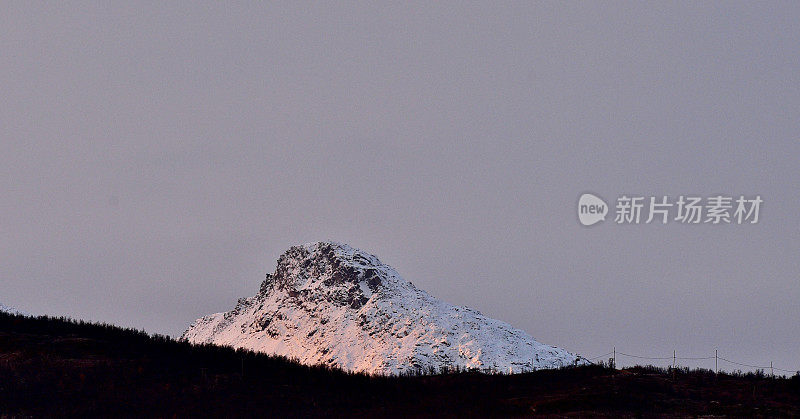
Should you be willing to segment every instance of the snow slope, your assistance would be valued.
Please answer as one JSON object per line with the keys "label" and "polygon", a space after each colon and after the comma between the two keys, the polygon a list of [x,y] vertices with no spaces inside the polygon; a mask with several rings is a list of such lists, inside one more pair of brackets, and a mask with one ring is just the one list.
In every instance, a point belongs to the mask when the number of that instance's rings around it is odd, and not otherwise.
{"label": "snow slope", "polygon": [[240,347],[296,359],[305,364],[327,364],[351,371],[379,374],[394,374],[429,368],[453,367],[488,369],[503,372],[518,372],[586,363],[583,358],[559,348],[539,343],[526,333],[504,322],[488,318],[475,310],[442,302],[405,280],[392,268],[380,262],[377,257],[344,244],[329,242],[319,242],[292,247],[279,258],[275,272],[267,275],[257,295],[239,301],[232,311],[205,316],[195,321],[182,335],[182,339],[195,343],[210,343]]}
{"label": "snow slope", "polygon": [[0,312],[4,312],[12,314],[16,314],[25,315],[26,313],[20,311],[12,307],[6,306],[1,303],[0,304]]}

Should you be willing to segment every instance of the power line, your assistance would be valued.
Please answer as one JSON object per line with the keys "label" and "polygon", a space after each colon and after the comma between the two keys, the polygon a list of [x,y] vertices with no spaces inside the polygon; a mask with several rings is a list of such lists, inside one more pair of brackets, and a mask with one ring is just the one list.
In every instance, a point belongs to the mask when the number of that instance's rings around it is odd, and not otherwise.
{"label": "power line", "polygon": [[633,355],[620,352],[616,353],[620,355],[641,359],[656,360],[671,360],[674,358],[672,357],[649,357]]}
{"label": "power line", "polygon": [[748,364],[740,363],[726,359],[722,357],[719,357],[719,359],[736,365],[742,366],[759,369],[766,369],[771,367],[769,366],[757,366]]}
{"label": "power line", "polygon": [[614,355],[618,354],[632,358],[648,360],[713,360],[711,359],[720,360],[736,365],[751,368],[764,370],[769,369],[772,371],[776,370],[780,372],[789,373],[796,373],[800,374],[800,370],[789,370],[776,367],[771,364],[770,366],[760,366],[737,362],[719,356],[715,352],[715,356],[697,357],[677,357],[674,355],[671,357],[658,357],[635,355],[621,352],[614,350],[614,351],[591,358],[585,358],[590,361],[608,356],[614,354]]}
{"label": "power line", "polygon": [[590,358],[585,358],[590,361],[593,360],[607,356],[614,354],[612,353],[614,352],[610,352],[608,353],[594,357]]}

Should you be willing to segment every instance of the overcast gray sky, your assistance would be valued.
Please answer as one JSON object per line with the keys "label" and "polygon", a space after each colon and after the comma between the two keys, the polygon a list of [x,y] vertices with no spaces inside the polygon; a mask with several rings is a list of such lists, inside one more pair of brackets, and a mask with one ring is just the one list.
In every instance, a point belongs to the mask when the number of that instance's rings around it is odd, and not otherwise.
{"label": "overcast gray sky", "polygon": [[[705,356],[717,349],[732,360],[800,369],[800,170],[800,7],[797,2],[587,3],[550,2],[534,3],[347,3],[139,2],[3,2],[0,15],[0,301],[34,314],[66,315],[177,335],[198,316],[232,308],[237,298],[255,294],[264,275],[289,245],[332,238],[374,253],[420,287],[449,302],[469,306],[528,331],[539,340],[593,357],[616,349],[632,354]],[[762,195],[760,222],[754,225],[579,225],[575,205],[586,190],[612,201],[619,195]]]}

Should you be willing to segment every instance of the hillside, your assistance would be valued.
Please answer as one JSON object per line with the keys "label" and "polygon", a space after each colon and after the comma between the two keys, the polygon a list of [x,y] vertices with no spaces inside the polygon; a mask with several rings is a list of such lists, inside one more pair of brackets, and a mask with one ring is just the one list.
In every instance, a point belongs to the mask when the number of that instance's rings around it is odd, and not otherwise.
{"label": "hillside", "polygon": [[563,349],[541,343],[524,331],[502,321],[490,318],[469,307],[455,306],[434,297],[402,277],[391,267],[381,262],[376,256],[342,243],[319,242],[290,247],[278,260],[274,273],[267,274],[256,296],[241,299],[231,311],[206,316],[194,322],[182,336],[192,343],[212,343],[290,357],[308,365],[322,364],[350,371],[374,374],[399,374],[428,369],[457,368],[519,373],[532,370],[586,364],[584,359]]}
{"label": "hillside", "polygon": [[287,416],[327,415],[348,416],[447,416],[526,415],[537,414],[623,416],[643,415],[688,415],[779,416],[800,415],[800,377],[779,380],[759,375],[716,375],[708,371],[664,371],[639,367],[618,371],[596,366],[588,366],[510,375],[486,375],[478,373],[456,373],[428,376],[373,377],[320,367],[308,367],[280,358],[208,345],[196,345],[107,325],[88,324],[53,318],[29,318],[0,312],[0,415],[23,416],[224,416],[229,417],[282,415]]}

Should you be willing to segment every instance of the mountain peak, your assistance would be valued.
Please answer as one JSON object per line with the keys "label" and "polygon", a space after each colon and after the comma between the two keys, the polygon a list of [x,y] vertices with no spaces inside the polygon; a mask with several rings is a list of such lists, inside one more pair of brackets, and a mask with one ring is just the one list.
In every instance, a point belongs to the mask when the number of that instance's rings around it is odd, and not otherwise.
{"label": "mountain peak", "polygon": [[364,305],[375,293],[380,294],[388,281],[398,282],[400,278],[392,268],[382,263],[376,256],[342,243],[326,241],[305,244],[291,247],[279,257],[274,273],[268,274],[261,286],[259,295],[266,296],[275,291],[283,291],[295,296],[299,294],[306,295],[313,293],[326,295],[333,303],[357,309]]}
{"label": "mountain peak", "polygon": [[433,297],[404,279],[391,267],[382,263],[376,256],[342,243],[325,241],[291,247],[279,257],[274,273],[268,274],[256,296],[241,299],[233,310],[204,317],[194,322],[181,337],[191,342],[227,345],[296,358],[307,364],[325,364],[351,371],[384,374],[394,374],[422,368],[473,368],[517,372],[539,368],[551,368],[586,362],[582,358],[561,349],[539,343],[526,333],[504,322],[486,317],[474,309],[450,305]]}

